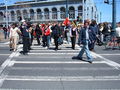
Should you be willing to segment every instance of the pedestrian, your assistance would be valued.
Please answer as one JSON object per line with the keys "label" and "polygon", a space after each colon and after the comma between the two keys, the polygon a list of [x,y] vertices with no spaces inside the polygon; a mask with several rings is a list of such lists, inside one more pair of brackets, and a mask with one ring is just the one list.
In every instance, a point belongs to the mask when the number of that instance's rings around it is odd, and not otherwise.
{"label": "pedestrian", "polygon": [[19,39],[19,34],[21,34],[21,32],[19,28],[18,28],[16,23],[13,23],[11,28],[10,29],[10,52],[11,50],[16,51],[17,50],[17,46]]}
{"label": "pedestrian", "polygon": [[120,51],[120,21],[117,25],[116,31],[117,43]]}
{"label": "pedestrian", "polygon": [[98,26],[95,20],[92,20],[90,25],[89,28],[90,28],[88,32],[89,34],[89,38],[91,42],[90,44],[89,42],[89,47],[90,51],[96,51],[94,49],[95,45],[98,35]]}
{"label": "pedestrian", "polygon": [[21,32],[22,30],[23,42],[23,52],[21,52],[25,55],[27,55],[27,54],[29,51],[29,45],[30,47],[29,39],[30,41],[29,36],[29,29],[26,21],[24,20],[22,20],[22,23],[21,30],[22,28]]}
{"label": "pedestrian", "polygon": [[45,43],[47,44],[44,44],[48,47],[46,48],[49,49],[50,43],[50,30],[49,25],[46,24],[44,33],[45,35],[45,41],[46,39]]}
{"label": "pedestrian", "polygon": [[7,34],[8,30],[6,26],[4,28],[3,26],[4,35],[4,39],[7,39]]}
{"label": "pedestrian", "polygon": [[85,51],[87,58],[87,62],[92,63],[93,59],[93,57],[92,57],[90,52],[89,49],[88,45],[90,45],[88,43],[90,42],[89,33],[87,32],[91,29],[89,27],[90,23],[87,19],[84,23],[84,26],[81,30],[80,37],[81,41],[80,39],[81,43],[82,45],[83,43],[83,46],[77,57],[73,57],[72,59],[76,59],[83,60],[83,59],[82,57]]}
{"label": "pedestrian", "polygon": [[40,24],[37,24],[35,29],[36,37],[38,45],[42,44],[41,43],[40,40],[41,34],[42,36],[42,31],[39,25]]}
{"label": "pedestrian", "polygon": [[78,35],[77,30],[77,28],[73,23],[72,26],[70,30],[70,35],[71,39],[72,49],[75,50],[76,39]]}
{"label": "pedestrian", "polygon": [[60,36],[61,38],[61,34],[60,27],[57,22],[56,22],[54,26],[52,28],[52,34],[54,38],[55,48],[55,50],[58,50],[58,44],[59,46],[58,42],[59,43],[58,41]]}

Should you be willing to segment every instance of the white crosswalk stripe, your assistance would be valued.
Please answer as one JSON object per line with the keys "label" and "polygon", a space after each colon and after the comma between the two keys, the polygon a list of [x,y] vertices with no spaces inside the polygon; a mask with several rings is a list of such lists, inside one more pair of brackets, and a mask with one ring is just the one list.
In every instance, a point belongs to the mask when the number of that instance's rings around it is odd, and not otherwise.
{"label": "white crosswalk stripe", "polygon": [[[54,48],[54,46],[50,46],[51,49],[47,50],[49,49],[44,48],[41,46],[32,46],[32,51],[31,49],[29,53],[28,51],[28,55],[24,55],[20,54],[20,51],[22,51],[22,45],[20,45],[17,51],[11,54],[4,64],[2,66],[1,72],[0,74],[2,74],[0,78],[1,82],[0,83],[0,90],[9,89],[8,87],[7,89],[7,81],[15,82],[18,84],[16,85],[21,84],[25,82],[32,82],[33,87],[35,86],[34,82],[61,82],[59,83],[64,82],[70,83],[75,82],[97,82],[116,81],[114,82],[120,81],[119,72],[118,67],[119,69],[119,64],[112,61],[103,57],[104,56],[110,54],[100,54],[92,53],[92,55],[94,58],[93,64],[90,64],[87,62],[79,60],[72,60],[73,55],[74,56],[77,56],[81,48],[80,47],[76,45],[76,50],[73,50],[71,49],[69,44],[62,44],[64,45],[60,46],[61,49],[57,51],[53,50]],[[30,84],[26,84],[21,87],[21,90],[24,90],[25,85],[29,85]],[[32,90],[31,88],[27,87],[26,89]],[[117,74],[113,75],[111,75],[115,72]],[[114,55],[118,55],[120,54],[116,54]],[[10,85],[11,89],[12,90],[12,86],[11,87]],[[108,74],[106,73],[107,71],[108,73]],[[22,83],[19,82],[23,81],[22,82]],[[49,89],[50,88],[46,89],[49,90]],[[99,89],[102,90],[104,89]]]}

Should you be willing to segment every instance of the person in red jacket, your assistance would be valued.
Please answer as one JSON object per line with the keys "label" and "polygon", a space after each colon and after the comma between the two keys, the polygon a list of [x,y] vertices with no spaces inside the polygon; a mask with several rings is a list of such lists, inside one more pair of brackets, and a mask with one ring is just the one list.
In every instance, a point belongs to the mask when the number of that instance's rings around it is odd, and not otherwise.
{"label": "person in red jacket", "polygon": [[47,49],[49,49],[50,43],[50,32],[49,25],[46,25],[44,31],[45,44],[45,48],[47,45]]}

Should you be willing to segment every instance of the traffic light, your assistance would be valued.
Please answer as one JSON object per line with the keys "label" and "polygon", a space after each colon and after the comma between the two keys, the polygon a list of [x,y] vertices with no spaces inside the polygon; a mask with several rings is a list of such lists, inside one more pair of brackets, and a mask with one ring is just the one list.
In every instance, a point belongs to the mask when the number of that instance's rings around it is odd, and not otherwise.
{"label": "traffic light", "polygon": [[104,0],[104,3],[109,4],[109,0]]}

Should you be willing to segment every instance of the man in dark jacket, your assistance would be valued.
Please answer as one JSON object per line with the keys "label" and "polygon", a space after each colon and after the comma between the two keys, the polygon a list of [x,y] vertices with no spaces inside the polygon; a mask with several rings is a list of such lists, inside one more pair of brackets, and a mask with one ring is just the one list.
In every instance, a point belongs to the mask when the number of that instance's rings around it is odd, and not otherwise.
{"label": "man in dark jacket", "polygon": [[92,51],[94,51],[95,43],[97,38],[98,32],[98,26],[95,20],[92,20],[92,21],[89,28],[90,28],[89,33],[90,36],[89,37],[91,42],[89,44],[89,49]]}
{"label": "man in dark jacket", "polygon": [[90,63],[92,63],[93,59],[93,58],[90,52],[88,46],[89,41],[90,43],[90,37],[89,30],[90,32],[89,23],[90,23],[87,19],[84,23],[84,27],[81,29],[80,36],[81,41],[80,39],[81,43],[82,45],[83,43],[83,46],[77,57],[73,57],[72,59],[78,59],[82,60],[82,57],[85,51],[87,57],[87,61]]}
{"label": "man in dark jacket", "polygon": [[23,39],[23,54],[26,55],[29,50],[30,43],[29,42],[30,38],[29,40],[29,32],[28,28],[27,23],[26,21],[22,21],[23,23],[21,27],[22,31],[21,29],[22,33]]}
{"label": "man in dark jacket", "polygon": [[52,29],[52,34],[54,39],[55,45],[55,50],[58,50],[58,40],[61,35],[60,25],[59,27],[58,23],[56,23],[55,26],[54,26],[50,29]]}

